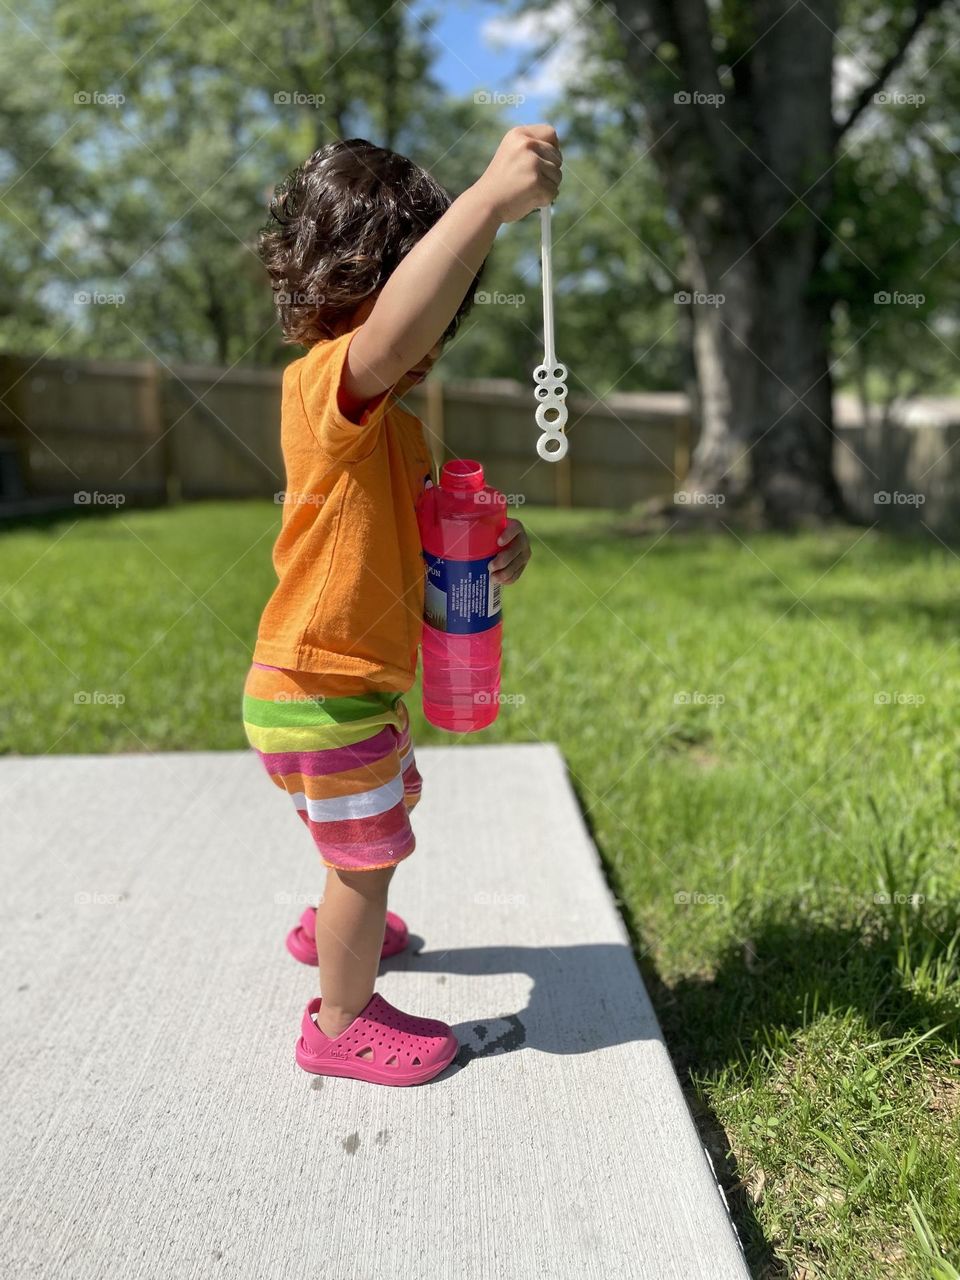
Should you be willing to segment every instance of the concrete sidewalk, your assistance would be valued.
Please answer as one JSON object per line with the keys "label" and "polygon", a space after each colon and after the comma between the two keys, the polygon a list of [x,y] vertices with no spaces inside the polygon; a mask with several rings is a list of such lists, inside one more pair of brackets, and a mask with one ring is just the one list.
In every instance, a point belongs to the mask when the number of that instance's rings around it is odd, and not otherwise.
{"label": "concrete sidewalk", "polygon": [[748,1273],[556,749],[525,745],[420,749],[426,792],[415,817],[419,849],[397,873],[390,905],[409,921],[417,952],[384,963],[379,990],[407,1012],[449,1020],[462,1042],[460,1057],[439,1079],[420,1088],[394,1089],[308,1076],[295,1067],[292,1050],[316,974],[287,956],[283,935],[322,888],[322,871],[306,830],[251,752],[0,760],[0,799],[7,880],[0,949],[4,962],[3,1219],[0,1264],[7,1275],[97,1280],[116,1277],[309,1277],[313,1280],[508,1280],[629,1277],[633,1280],[744,1280]]}

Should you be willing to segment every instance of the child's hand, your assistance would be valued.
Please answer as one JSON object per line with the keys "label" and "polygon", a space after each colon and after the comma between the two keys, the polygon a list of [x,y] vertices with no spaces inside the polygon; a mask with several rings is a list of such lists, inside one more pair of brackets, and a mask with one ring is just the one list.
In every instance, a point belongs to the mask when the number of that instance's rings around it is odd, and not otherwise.
{"label": "child's hand", "polygon": [[503,549],[489,564],[492,580],[502,585],[509,584],[516,581],[524,570],[531,556],[531,549],[525,529],[521,522],[515,519],[508,519],[504,530],[497,542]]}
{"label": "child's hand", "polygon": [[517,221],[532,211],[552,202],[560,185],[562,158],[556,131],[548,125],[516,126],[505,135],[488,167],[475,185],[488,199],[501,223]]}

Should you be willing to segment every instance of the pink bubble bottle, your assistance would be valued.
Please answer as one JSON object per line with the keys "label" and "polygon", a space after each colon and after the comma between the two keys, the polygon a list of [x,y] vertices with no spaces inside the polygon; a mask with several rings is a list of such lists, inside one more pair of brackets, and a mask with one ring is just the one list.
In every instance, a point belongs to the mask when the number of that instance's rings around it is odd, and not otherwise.
{"label": "pink bubble bottle", "polygon": [[442,466],[439,485],[426,488],[419,501],[417,511],[426,570],[422,659],[423,709],[428,722],[438,727],[460,733],[480,730],[495,721],[499,710],[502,625],[499,584],[491,582],[488,565],[500,549],[496,543],[506,524],[506,498],[485,483],[481,463],[471,460],[454,460]]}

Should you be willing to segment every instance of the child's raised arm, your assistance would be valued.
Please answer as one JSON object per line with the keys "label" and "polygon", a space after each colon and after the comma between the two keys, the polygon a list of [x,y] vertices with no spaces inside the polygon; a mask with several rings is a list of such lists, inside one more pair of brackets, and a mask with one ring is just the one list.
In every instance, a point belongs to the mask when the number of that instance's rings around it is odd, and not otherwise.
{"label": "child's raised arm", "polygon": [[555,129],[544,124],[512,128],[504,137],[484,174],[466,190],[400,263],[383,288],[371,312],[350,343],[343,375],[346,393],[360,401],[370,400],[394,385],[430,351],[442,337],[492,245],[500,224],[517,220],[552,201],[560,184],[562,159]]}

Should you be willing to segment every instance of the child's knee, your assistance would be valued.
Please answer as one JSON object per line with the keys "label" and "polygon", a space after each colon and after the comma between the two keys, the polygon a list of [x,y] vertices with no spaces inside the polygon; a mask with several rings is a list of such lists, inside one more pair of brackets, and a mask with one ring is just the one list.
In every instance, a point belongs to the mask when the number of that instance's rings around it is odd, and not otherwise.
{"label": "child's knee", "polygon": [[385,894],[396,868],[395,864],[391,866],[366,870],[349,870],[333,868],[332,871],[344,886],[366,897],[373,897]]}

